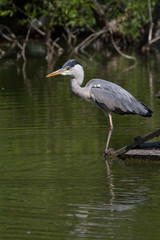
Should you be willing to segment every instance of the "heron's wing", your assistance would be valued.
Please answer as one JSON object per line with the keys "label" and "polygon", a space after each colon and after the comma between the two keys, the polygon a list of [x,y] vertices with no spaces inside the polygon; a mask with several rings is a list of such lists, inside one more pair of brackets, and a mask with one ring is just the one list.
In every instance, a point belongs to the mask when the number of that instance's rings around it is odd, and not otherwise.
{"label": "heron's wing", "polygon": [[110,111],[121,114],[137,114],[146,116],[145,115],[147,114],[148,110],[145,105],[142,104],[138,101],[128,92],[124,89],[117,85],[111,82],[106,81],[98,79],[92,80],[91,96],[94,102],[96,102],[98,106],[102,108],[103,110]]}

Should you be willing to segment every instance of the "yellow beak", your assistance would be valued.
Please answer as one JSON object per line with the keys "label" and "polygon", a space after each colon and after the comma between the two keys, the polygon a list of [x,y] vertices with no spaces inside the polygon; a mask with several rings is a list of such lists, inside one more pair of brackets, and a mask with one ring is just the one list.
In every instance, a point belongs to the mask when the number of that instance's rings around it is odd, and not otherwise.
{"label": "yellow beak", "polygon": [[65,71],[64,69],[60,69],[58,70],[53,72],[47,75],[46,77],[50,77],[55,76],[61,74]]}

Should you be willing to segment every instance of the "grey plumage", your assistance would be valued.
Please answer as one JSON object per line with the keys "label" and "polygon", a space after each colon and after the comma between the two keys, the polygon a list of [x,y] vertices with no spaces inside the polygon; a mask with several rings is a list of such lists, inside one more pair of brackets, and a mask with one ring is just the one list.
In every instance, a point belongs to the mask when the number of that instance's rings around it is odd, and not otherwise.
{"label": "grey plumage", "polygon": [[97,104],[100,107],[104,110],[109,111],[120,114],[135,114],[140,115],[146,117],[151,117],[152,113],[153,112],[149,109],[143,104],[136,100],[131,94],[121,87],[116,84],[100,79],[92,79],[86,84],[86,88],[87,87],[91,86],[91,95],[94,100]]}
{"label": "grey plumage", "polygon": [[128,92],[124,89],[118,85],[108,81],[100,79],[93,79],[88,82],[85,87],[81,87],[84,79],[84,73],[83,68],[77,61],[73,60],[69,60],[64,64],[62,68],[46,76],[49,77],[61,74],[62,75],[71,75],[72,77],[70,84],[71,91],[78,97],[94,104],[101,108],[108,117],[109,123],[109,131],[105,150],[105,154],[107,154],[110,138],[113,130],[112,117],[111,112],[119,114],[134,114],[139,115],[145,117],[152,117],[152,111],[148,107],[137,100]]}

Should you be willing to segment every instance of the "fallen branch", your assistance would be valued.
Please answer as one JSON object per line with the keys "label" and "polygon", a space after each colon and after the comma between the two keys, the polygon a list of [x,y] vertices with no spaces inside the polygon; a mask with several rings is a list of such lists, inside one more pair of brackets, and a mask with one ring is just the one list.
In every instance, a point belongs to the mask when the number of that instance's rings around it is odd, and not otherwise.
{"label": "fallen branch", "polygon": [[156,95],[157,98],[160,98],[160,90]]}
{"label": "fallen branch", "polygon": [[121,155],[125,153],[129,150],[134,148],[147,141],[155,137],[158,137],[160,134],[160,129],[144,137],[143,138],[139,136],[135,138],[135,142],[132,143],[116,151],[115,154],[117,156]]}

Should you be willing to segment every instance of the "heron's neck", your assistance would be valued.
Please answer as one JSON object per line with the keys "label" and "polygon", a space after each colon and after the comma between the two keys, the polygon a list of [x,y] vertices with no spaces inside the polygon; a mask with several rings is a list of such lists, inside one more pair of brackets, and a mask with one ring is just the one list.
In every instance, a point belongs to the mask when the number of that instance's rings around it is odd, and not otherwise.
{"label": "heron's neck", "polygon": [[80,82],[80,78],[79,81],[74,77],[70,80],[70,86],[71,90],[76,96],[80,97],[80,93],[82,88],[81,85],[83,82],[82,78]]}
{"label": "heron's neck", "polygon": [[78,77],[74,76],[73,77],[70,82],[70,87],[72,92],[78,97],[82,99],[86,100],[87,96],[88,96],[87,89],[84,87],[85,88],[81,87],[81,86],[83,82],[84,78],[84,73],[82,74],[80,75],[82,76],[78,75]]}

